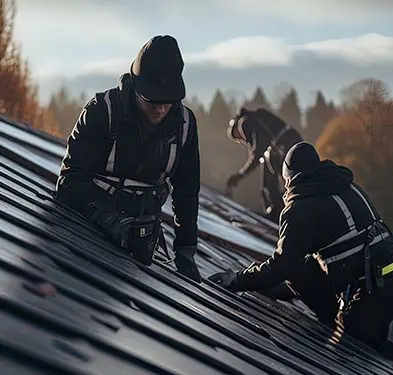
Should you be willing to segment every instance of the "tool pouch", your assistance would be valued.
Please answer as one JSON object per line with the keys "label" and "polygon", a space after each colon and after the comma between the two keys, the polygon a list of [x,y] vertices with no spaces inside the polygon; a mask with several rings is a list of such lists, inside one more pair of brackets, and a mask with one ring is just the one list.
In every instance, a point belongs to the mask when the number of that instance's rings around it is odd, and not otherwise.
{"label": "tool pouch", "polygon": [[146,265],[151,266],[153,255],[158,246],[160,231],[160,227],[161,223],[159,217],[155,216],[145,216],[143,217],[130,219],[128,223],[124,223],[128,228],[128,242],[126,246],[132,253],[135,259]]}

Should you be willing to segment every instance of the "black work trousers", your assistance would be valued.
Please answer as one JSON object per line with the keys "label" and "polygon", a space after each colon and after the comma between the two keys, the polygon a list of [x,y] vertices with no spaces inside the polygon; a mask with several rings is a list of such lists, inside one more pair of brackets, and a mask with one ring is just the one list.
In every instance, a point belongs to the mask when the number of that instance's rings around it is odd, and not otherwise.
{"label": "black work trousers", "polygon": [[343,316],[344,332],[354,337],[377,350],[377,351],[393,360],[393,354],[391,346],[387,342],[390,324],[393,320],[393,277],[385,278],[385,285],[381,288],[377,288],[369,295],[365,295],[351,307],[350,311]]}

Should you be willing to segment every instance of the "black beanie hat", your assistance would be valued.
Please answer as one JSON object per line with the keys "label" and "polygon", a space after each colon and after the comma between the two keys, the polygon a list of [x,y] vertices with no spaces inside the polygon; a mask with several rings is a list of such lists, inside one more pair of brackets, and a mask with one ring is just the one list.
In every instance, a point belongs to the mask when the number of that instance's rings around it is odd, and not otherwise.
{"label": "black beanie hat", "polygon": [[287,153],[283,164],[282,173],[284,179],[290,179],[294,177],[298,173],[310,171],[319,166],[320,162],[320,158],[316,150],[313,145],[307,142],[300,142],[291,147],[291,148]]}
{"label": "black beanie hat", "polygon": [[162,36],[160,35],[152,38],[140,49],[137,56],[131,65],[130,70],[135,91],[145,99],[145,100],[158,103],[171,103],[183,100],[185,96],[185,87],[182,74],[184,63],[177,41],[174,37],[167,35]]}

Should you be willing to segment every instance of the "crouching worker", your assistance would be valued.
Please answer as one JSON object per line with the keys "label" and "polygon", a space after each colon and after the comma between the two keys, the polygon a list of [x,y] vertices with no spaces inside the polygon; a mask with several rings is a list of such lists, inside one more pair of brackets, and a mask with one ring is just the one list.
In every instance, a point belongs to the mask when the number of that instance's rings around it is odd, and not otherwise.
{"label": "crouching worker", "polygon": [[191,110],[183,106],[181,102],[185,96],[185,88],[182,74],[184,63],[176,40],[170,36],[155,36],[143,46],[131,66],[130,73],[122,75],[118,86],[96,94],[84,107],[77,122],[68,139],[68,145],[57,183],[56,198],[60,201],[83,214],[117,244],[131,253],[135,259],[147,265],[151,265],[154,253],[162,236],[161,221],[162,207],[170,193],[170,184],[172,188],[172,200],[175,217],[175,237],[174,241],[175,263],[178,271],[200,283],[200,275],[194,259],[197,248],[197,223],[200,182],[200,160],[196,119]]}
{"label": "crouching worker", "polygon": [[[284,208],[280,216],[279,240],[273,256],[263,263],[254,264],[243,270],[236,272],[230,270],[210,276],[211,280],[233,291],[263,291],[280,284],[286,280],[290,281],[302,298],[303,292],[308,296],[311,305],[324,306],[325,311],[315,311],[318,316],[330,317],[333,327],[335,315],[329,314],[334,308],[338,316],[343,317],[344,331],[382,352],[389,346],[386,342],[389,330],[389,325],[393,318],[393,241],[392,234],[375,209],[368,196],[353,181],[352,171],[329,160],[320,161],[317,151],[310,143],[300,142],[292,147],[287,154],[283,166],[283,177],[285,181]],[[325,277],[332,289],[327,288],[323,281]],[[389,357],[392,353],[383,353]],[[319,299],[324,303],[318,304]]]}

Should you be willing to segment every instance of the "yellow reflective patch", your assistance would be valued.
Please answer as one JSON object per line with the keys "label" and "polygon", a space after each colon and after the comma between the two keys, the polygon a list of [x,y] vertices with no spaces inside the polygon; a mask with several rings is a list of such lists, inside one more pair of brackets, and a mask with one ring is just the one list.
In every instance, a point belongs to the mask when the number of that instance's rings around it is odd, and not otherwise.
{"label": "yellow reflective patch", "polygon": [[390,264],[382,268],[382,276],[384,276],[392,272],[393,272],[393,263]]}

